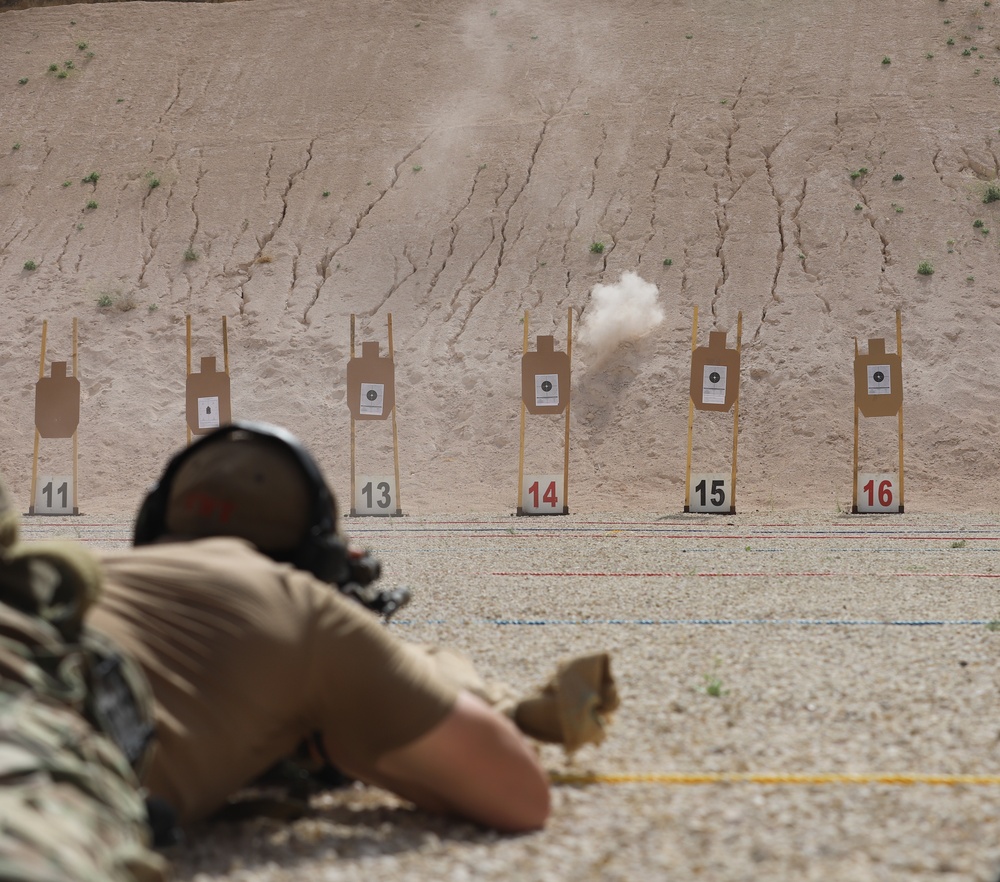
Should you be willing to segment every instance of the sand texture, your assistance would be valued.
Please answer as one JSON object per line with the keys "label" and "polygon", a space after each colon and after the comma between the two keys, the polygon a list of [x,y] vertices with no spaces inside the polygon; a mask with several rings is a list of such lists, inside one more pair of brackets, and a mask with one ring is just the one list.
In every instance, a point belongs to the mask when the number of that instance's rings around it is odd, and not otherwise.
{"label": "sand texture", "polygon": [[[541,749],[551,772],[608,776],[608,780],[582,787],[556,785],[553,817],[545,832],[513,838],[412,811],[387,794],[357,788],[318,797],[310,816],[291,823],[268,819],[199,828],[172,853],[178,880],[256,882],[387,879],[400,880],[754,880],[846,882],[958,879],[994,882],[1000,872],[1000,726],[995,712],[1000,609],[996,586],[1000,531],[994,520],[906,514],[898,516],[694,516],[653,519],[621,515],[584,518],[348,519],[350,534],[381,557],[386,584],[410,584],[415,597],[391,628],[406,640],[455,647],[473,658],[484,675],[526,690],[547,680],[557,658],[604,649],[610,650],[623,703],[602,746],[583,748],[570,763],[558,748]],[[34,519],[27,536],[73,535],[106,548],[127,542],[128,522],[50,525]],[[703,776],[745,776],[743,781],[697,781]],[[649,776],[631,784],[618,776]]]}

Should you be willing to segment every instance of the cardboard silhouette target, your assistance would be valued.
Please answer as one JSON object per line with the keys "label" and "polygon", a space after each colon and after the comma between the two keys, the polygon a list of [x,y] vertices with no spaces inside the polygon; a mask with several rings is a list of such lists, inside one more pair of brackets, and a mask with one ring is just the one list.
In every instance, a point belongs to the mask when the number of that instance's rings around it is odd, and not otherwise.
{"label": "cardboard silhouette target", "polygon": [[868,339],[868,350],[866,354],[856,353],[854,369],[855,377],[855,397],[858,408],[865,417],[896,416],[903,404],[903,391],[901,357],[899,353],[886,353],[885,348],[885,340],[880,338]]}
{"label": "cardboard silhouette target", "polygon": [[[355,356],[355,337],[356,319],[353,313],[350,320],[350,358],[346,370],[347,402],[351,415],[350,442],[351,498],[350,516],[402,516],[399,495],[400,473],[399,467],[396,407],[394,351],[391,313],[387,316],[388,356],[379,356],[380,347],[377,341],[362,342],[360,358]],[[356,468],[356,421],[376,421],[391,419],[394,476],[370,474],[358,476]]]}
{"label": "cardboard silhouette target", "polygon": [[[570,397],[571,379],[572,313],[570,308],[567,312],[567,351],[556,350],[553,335],[538,335],[535,350],[529,352],[529,312],[525,311],[523,322],[523,343],[521,363],[521,408],[517,515],[568,514]],[[525,423],[527,413],[534,415],[565,415],[562,475],[531,475],[526,487],[524,464],[525,458]]]}
{"label": "cardboard silhouette target", "polygon": [[224,360],[223,370],[218,370],[215,356],[205,356],[201,358],[199,371],[192,371],[192,350],[191,315],[187,317],[187,370],[185,400],[186,404],[185,410],[189,444],[194,435],[204,435],[232,421],[231,406],[231,385],[229,371],[227,322],[226,318],[222,317],[222,329]]}
{"label": "cardboard silhouette target", "polygon": [[740,373],[740,351],[726,347],[727,335],[724,331],[710,331],[708,345],[695,348],[692,354],[690,382],[690,394],[693,405],[698,410],[727,412],[732,409],[738,398]]}
{"label": "cardboard silhouette target", "polygon": [[[904,513],[903,382],[901,311],[896,309],[896,353],[887,353],[884,338],[869,338],[867,352],[861,353],[855,337],[854,376],[854,470],[852,513]],[[898,475],[883,472],[862,474],[859,469],[860,416],[867,418],[897,417],[898,453]]]}
{"label": "cardboard silhouette target", "polygon": [[[45,374],[48,322],[43,320],[39,377],[35,385],[35,405],[34,416],[35,430],[29,514],[79,514],[77,499],[78,447],[77,434],[81,412],[81,387],[78,375],[78,352],[77,321],[75,317],[72,322],[72,375],[68,371],[68,361],[52,361],[49,376]],[[72,475],[42,476],[40,482],[38,468],[41,439],[72,439]]]}
{"label": "cardboard silhouette target", "polygon": [[530,414],[562,414],[568,406],[570,394],[570,358],[568,352],[556,351],[554,347],[554,337],[539,335],[536,340],[536,350],[523,352],[521,361],[522,383],[522,401]]}
{"label": "cardboard silhouette target", "polygon": [[67,362],[52,362],[50,376],[43,376],[37,382],[35,388],[35,425],[41,438],[70,438],[75,434],[79,424],[81,391],[80,383],[77,377],[67,375]]}
{"label": "cardboard silhouette target", "polygon": [[[737,313],[736,348],[727,348],[727,333],[723,331],[710,331],[708,345],[697,346],[698,310],[694,307],[691,366],[689,385],[689,408],[684,512],[735,514],[738,440],[739,402],[742,313]],[[720,473],[698,474],[692,481],[692,461],[694,418],[695,410],[711,412],[733,412],[733,438],[730,474]]]}
{"label": "cardboard silhouette target", "polygon": [[394,373],[394,363],[392,357],[379,357],[379,342],[369,341],[361,344],[362,353],[359,358],[352,357],[348,364],[347,371],[348,402],[353,418],[359,420],[383,420],[389,417],[395,406]]}

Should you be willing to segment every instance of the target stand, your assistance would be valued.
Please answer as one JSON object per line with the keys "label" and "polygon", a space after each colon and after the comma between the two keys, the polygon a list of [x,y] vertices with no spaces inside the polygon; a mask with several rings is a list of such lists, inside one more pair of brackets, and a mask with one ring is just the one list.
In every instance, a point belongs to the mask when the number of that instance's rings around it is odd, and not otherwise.
{"label": "target stand", "polygon": [[[723,331],[711,331],[708,346],[697,347],[698,311],[695,305],[693,319],[692,342],[684,512],[736,514],[736,491],[742,313],[737,316],[736,344],[734,349],[726,348],[727,334]],[[704,411],[733,412],[732,460],[730,473],[703,473],[692,475],[692,460],[694,415],[695,409]]]}
{"label": "target stand", "polygon": [[[77,495],[78,458],[78,443],[77,432],[80,416],[81,387],[78,377],[78,351],[77,318],[72,319],[72,375],[68,375],[66,361],[52,362],[49,376],[45,375],[48,321],[42,323],[41,352],[39,378],[35,387],[35,424],[33,461],[28,515],[79,515]],[[38,469],[40,441],[44,439],[72,439],[72,475],[39,475]]]}
{"label": "target stand", "polygon": [[192,371],[192,332],[191,315],[186,316],[186,352],[187,356],[186,403],[187,443],[191,443],[193,435],[204,435],[232,421],[231,410],[231,391],[228,350],[227,318],[222,316],[223,371],[218,371],[215,356],[201,358],[200,371]]}
{"label": "target stand", "polygon": [[[517,515],[569,515],[568,498],[569,468],[571,355],[572,343],[572,308],[567,310],[567,340],[565,352],[554,350],[554,336],[537,336],[535,351],[529,351],[529,311],[525,311],[523,319],[523,342],[521,364],[521,403]],[[564,415],[563,464],[562,474],[525,475],[525,429],[527,412],[536,415]]]}
{"label": "target stand", "polygon": [[[852,513],[904,513],[903,379],[901,362],[902,348],[901,313],[896,309],[896,353],[885,352],[885,340],[881,338],[868,339],[868,353],[861,353],[855,336],[854,379],[855,394],[854,419],[854,473]],[[867,418],[897,417],[898,453],[898,473],[859,473],[860,416]]]}
{"label": "target stand", "polygon": [[[399,492],[400,478],[394,383],[394,345],[391,313],[387,315],[388,357],[380,357],[378,341],[362,342],[360,358],[355,356],[355,314],[350,316],[350,360],[347,367],[347,400],[351,415],[350,444],[351,498],[350,516],[402,516]],[[394,472],[392,476],[375,474],[356,475],[356,422],[391,419]]]}

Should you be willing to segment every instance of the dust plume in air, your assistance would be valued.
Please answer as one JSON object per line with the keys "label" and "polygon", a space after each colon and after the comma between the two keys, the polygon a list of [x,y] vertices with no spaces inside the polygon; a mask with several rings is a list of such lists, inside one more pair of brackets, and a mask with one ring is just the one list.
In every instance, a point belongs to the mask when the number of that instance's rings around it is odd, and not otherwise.
{"label": "dust plume in air", "polygon": [[616,284],[596,284],[591,292],[590,303],[585,310],[578,335],[578,340],[593,356],[592,363],[596,365],[606,361],[621,345],[642,338],[663,321],[664,313],[658,302],[658,289],[656,285],[643,279],[635,272],[625,271]]}

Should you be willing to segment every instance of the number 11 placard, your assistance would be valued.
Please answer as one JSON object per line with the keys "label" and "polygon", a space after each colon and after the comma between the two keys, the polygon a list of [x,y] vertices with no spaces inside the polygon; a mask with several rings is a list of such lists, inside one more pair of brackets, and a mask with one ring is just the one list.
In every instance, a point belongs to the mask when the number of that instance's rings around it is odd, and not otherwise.
{"label": "number 11 placard", "polygon": [[73,480],[71,476],[41,476],[37,482],[33,513],[42,515],[73,514]]}

